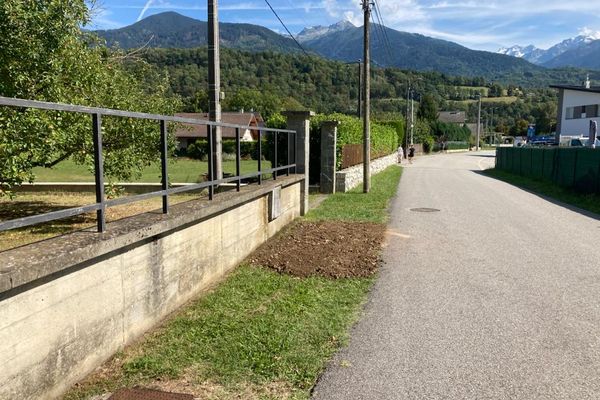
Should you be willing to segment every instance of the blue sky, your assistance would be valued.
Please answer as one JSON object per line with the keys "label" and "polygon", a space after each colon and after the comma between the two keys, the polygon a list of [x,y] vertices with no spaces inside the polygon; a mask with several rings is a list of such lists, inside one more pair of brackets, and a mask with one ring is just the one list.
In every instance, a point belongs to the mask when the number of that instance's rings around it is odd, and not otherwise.
{"label": "blue sky", "polygon": [[[594,34],[600,40],[600,8],[595,0],[570,0],[506,0],[502,1],[442,0],[378,0],[385,24],[398,30],[418,33],[459,43],[470,48],[495,51],[502,46],[533,44],[545,49],[556,43],[584,32]],[[206,20],[206,0],[100,0],[100,5],[94,14],[93,29],[110,29],[129,25],[144,17],[166,11],[175,11],[194,18]],[[270,0],[272,5],[292,32],[296,33],[306,26],[327,25],[346,19],[362,26],[360,0]],[[251,23],[265,26],[279,32],[284,30],[263,0],[219,0],[220,21]]]}

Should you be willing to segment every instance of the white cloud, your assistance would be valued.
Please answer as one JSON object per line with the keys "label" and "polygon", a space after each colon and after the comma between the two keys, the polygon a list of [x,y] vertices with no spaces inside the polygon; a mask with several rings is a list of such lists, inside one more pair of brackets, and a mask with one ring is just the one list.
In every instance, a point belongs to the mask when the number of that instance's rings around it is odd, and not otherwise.
{"label": "white cloud", "polygon": [[340,8],[338,5],[336,0],[323,0],[323,7],[330,17],[339,18],[340,14]]}
{"label": "white cloud", "polygon": [[596,40],[600,40],[600,31],[596,30],[593,30],[587,27],[583,27],[578,30],[578,34],[581,35],[589,37],[592,39]]}

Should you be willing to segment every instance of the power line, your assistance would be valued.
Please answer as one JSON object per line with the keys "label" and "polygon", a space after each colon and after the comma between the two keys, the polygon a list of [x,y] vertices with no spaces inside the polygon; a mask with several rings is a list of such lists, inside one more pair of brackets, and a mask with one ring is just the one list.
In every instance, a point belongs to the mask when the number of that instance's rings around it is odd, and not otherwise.
{"label": "power line", "polygon": [[276,12],[271,5],[268,0],[265,0],[266,3],[282,25],[289,35],[303,52],[304,52],[304,54],[308,56],[309,55],[299,42],[296,39],[290,31]]}
{"label": "power line", "polygon": [[383,19],[383,15],[381,12],[379,4],[377,0],[374,0],[374,2],[379,19],[381,23],[382,28],[388,48],[391,52],[391,43],[388,36],[387,32],[387,28],[385,24]]}
{"label": "power line", "polygon": [[380,32],[380,36],[382,36],[382,41],[386,51],[388,55],[389,61],[392,62],[393,61],[393,57],[391,49],[391,45],[388,37],[385,25],[383,21],[383,17],[377,0],[374,0],[374,9],[377,20],[378,23],[376,25]]}

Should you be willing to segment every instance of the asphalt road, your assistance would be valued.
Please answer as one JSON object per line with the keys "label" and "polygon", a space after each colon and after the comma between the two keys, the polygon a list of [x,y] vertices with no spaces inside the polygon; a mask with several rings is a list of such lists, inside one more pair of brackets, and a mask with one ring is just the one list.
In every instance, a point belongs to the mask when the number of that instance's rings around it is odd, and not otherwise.
{"label": "asphalt road", "polygon": [[[478,173],[482,169],[494,164],[490,152],[440,155],[421,157],[405,169],[397,196],[393,202],[383,267],[360,321],[353,329],[349,346],[337,354],[315,388],[314,399],[595,399],[600,399],[600,220]],[[442,211],[427,213],[409,211],[419,207],[435,208]]]}

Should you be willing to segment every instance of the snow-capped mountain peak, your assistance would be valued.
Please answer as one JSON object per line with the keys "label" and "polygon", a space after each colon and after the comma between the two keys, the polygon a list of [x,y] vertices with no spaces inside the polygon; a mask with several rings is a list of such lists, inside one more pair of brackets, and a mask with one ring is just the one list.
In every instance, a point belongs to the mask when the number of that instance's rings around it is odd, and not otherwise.
{"label": "snow-capped mountain peak", "polygon": [[355,27],[356,26],[347,20],[343,20],[329,26],[313,26],[305,28],[295,36],[301,42],[312,40],[330,33],[344,30],[346,29]]}
{"label": "snow-capped mountain peak", "polygon": [[498,53],[506,55],[515,56],[513,57],[523,58],[530,54],[531,53],[536,50],[540,50],[535,47],[536,46],[531,45],[524,47],[517,45],[516,45],[509,48],[502,48],[498,50]]}
{"label": "snow-capped mountain peak", "polygon": [[600,39],[600,31],[594,31],[587,28],[580,29],[580,33],[578,36],[564,40],[546,50],[540,49],[532,45],[524,47],[517,45],[507,48],[502,48],[498,50],[498,53],[512,56],[524,59],[535,64],[543,64],[557,57],[566,52],[586,45]]}

